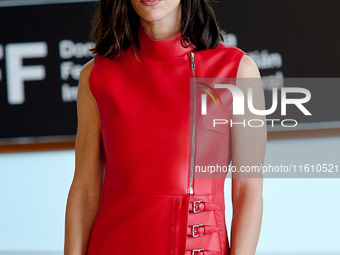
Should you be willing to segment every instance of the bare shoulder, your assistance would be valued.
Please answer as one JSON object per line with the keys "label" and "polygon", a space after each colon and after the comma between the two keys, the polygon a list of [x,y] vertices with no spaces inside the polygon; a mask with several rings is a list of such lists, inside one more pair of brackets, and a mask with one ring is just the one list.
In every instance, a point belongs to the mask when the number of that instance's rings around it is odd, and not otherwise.
{"label": "bare shoulder", "polygon": [[[264,109],[264,94],[263,87],[259,70],[255,62],[247,55],[243,55],[240,61],[238,69],[237,74],[236,86],[243,91],[243,95],[247,98],[252,98],[252,102],[255,109]],[[251,118],[254,116],[250,114],[248,107],[246,107],[247,116]]]}
{"label": "bare shoulder", "polygon": [[89,78],[91,72],[94,65],[94,63],[95,59],[93,58],[84,65],[81,70],[79,78],[82,80],[87,79],[88,79],[88,76]]}
{"label": "bare shoulder", "polygon": [[78,99],[77,101],[79,106],[84,100],[88,101],[89,100],[93,101],[93,96],[90,87],[89,78],[93,68],[95,59],[93,58],[84,65],[81,70],[79,75],[78,92]]}
{"label": "bare shoulder", "polygon": [[239,64],[238,70],[237,73],[237,78],[260,78],[260,73],[258,68],[255,62],[247,55],[243,55]]}
{"label": "bare shoulder", "polygon": [[78,97],[81,97],[84,91],[86,93],[84,94],[89,94],[90,90],[89,79],[91,72],[93,68],[95,59],[93,58],[84,65],[81,70],[79,75],[78,92]]}

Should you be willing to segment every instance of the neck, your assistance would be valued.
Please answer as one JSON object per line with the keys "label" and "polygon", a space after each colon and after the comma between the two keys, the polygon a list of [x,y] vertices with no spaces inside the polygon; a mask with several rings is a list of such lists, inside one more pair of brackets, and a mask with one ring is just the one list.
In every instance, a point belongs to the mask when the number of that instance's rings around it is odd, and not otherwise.
{"label": "neck", "polygon": [[142,27],[146,30],[153,40],[160,40],[168,38],[172,36],[176,35],[181,32],[181,9],[177,8],[170,14],[166,17],[160,20],[154,21],[147,21],[140,18],[140,23]]}

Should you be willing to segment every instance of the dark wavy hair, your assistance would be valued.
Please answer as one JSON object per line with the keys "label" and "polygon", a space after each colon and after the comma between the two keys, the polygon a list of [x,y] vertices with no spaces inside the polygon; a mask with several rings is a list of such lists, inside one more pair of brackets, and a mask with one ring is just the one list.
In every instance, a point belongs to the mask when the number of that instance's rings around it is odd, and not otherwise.
{"label": "dark wavy hair", "polygon": [[[90,51],[94,54],[104,55],[109,58],[113,58],[119,55],[121,50],[125,50],[131,46],[136,54],[135,48],[139,49],[138,35],[139,17],[132,7],[129,0],[99,0],[97,4],[97,9],[93,19],[91,36],[96,45]],[[217,47],[218,43],[223,40],[223,38],[211,4],[208,0],[181,0],[181,6],[182,18],[181,25],[182,33],[181,42],[184,47],[188,47],[191,42],[197,51]]]}

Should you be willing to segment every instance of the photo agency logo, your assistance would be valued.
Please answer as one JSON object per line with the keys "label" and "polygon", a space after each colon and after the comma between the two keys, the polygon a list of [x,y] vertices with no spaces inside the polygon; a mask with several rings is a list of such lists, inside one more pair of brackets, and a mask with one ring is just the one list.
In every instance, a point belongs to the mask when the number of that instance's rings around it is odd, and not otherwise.
{"label": "photo agency logo", "polygon": [[[333,114],[340,111],[340,101],[338,101],[340,78],[284,78],[280,81],[277,77],[271,81],[270,89],[264,89],[262,78],[197,78],[195,84],[197,100],[197,118],[200,127],[221,134],[225,128],[231,126],[242,127],[259,127],[267,125],[268,129],[272,126],[277,130],[296,130],[313,129],[340,128],[339,114]],[[329,162],[315,158],[311,162],[294,161],[280,162],[280,164],[264,163],[260,165],[235,165],[229,161],[227,165],[214,162],[200,161],[195,165],[195,177],[202,178],[225,178],[227,172],[236,173],[238,178],[289,178],[340,178],[340,165],[338,160]],[[207,131],[207,138],[220,139]],[[264,95],[266,106],[261,104]],[[205,143],[201,143],[203,148],[207,145]],[[273,86],[279,83],[283,86]],[[227,177],[233,177],[230,173]],[[315,95],[312,99],[311,94]]]}
{"label": "photo agency logo", "polygon": [[197,82],[197,83],[202,85],[206,87],[207,88],[201,88],[203,87],[196,86],[197,88],[202,90],[205,91],[207,94],[206,94],[202,94],[201,97],[202,102],[201,107],[201,113],[202,115],[206,115],[207,113],[207,95],[208,94],[212,99],[214,101],[215,105],[217,105],[216,101],[214,97],[211,92],[210,92],[206,89],[210,89],[215,95],[218,98],[221,105],[222,107],[222,101],[217,91],[212,87],[205,83],[201,82]]}
{"label": "photo agency logo", "polygon": [[[236,79],[242,88],[246,88],[247,93],[243,93],[244,89],[243,90],[238,86],[228,83],[220,83],[219,81],[213,85],[208,85],[209,81],[209,77],[204,80],[202,81],[196,81],[197,88],[205,92],[204,94],[201,94],[201,115],[207,115],[208,110],[207,95],[214,101],[215,107],[219,105],[223,106],[221,96],[224,93],[231,93],[233,104],[232,115],[245,115],[245,107],[248,107],[249,112],[255,115],[261,116],[273,114],[277,110],[279,106],[281,110],[280,115],[281,119],[275,118],[271,119],[266,117],[265,121],[259,118],[244,119],[240,122],[233,122],[232,118],[228,119],[218,118],[214,118],[213,121],[212,126],[230,124],[230,126],[239,125],[253,127],[261,127],[265,125],[269,125],[273,127],[278,124],[285,128],[295,128],[298,124],[297,119],[285,118],[287,115],[287,106],[290,105],[294,106],[305,116],[312,116],[312,114],[304,105],[311,100],[311,93],[308,89],[300,87],[280,87],[280,97],[279,95],[277,87],[272,87],[271,93],[272,103],[269,109],[256,109],[254,105],[254,90],[262,89],[261,80],[260,78],[248,79]],[[227,89],[229,92],[221,90],[217,91],[216,89]],[[291,98],[293,93],[296,98]],[[216,102],[218,98],[219,104]]]}

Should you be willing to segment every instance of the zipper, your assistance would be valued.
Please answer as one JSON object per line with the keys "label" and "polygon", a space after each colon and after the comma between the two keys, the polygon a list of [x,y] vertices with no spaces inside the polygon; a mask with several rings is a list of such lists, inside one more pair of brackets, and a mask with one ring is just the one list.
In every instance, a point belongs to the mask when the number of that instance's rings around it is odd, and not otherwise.
{"label": "zipper", "polygon": [[190,51],[189,55],[191,62],[191,67],[193,79],[193,116],[192,123],[191,142],[191,149],[190,168],[190,181],[189,185],[188,194],[194,194],[193,185],[193,175],[194,165],[195,145],[195,133],[196,113],[196,82],[195,71],[196,67],[195,66],[194,53]]}

